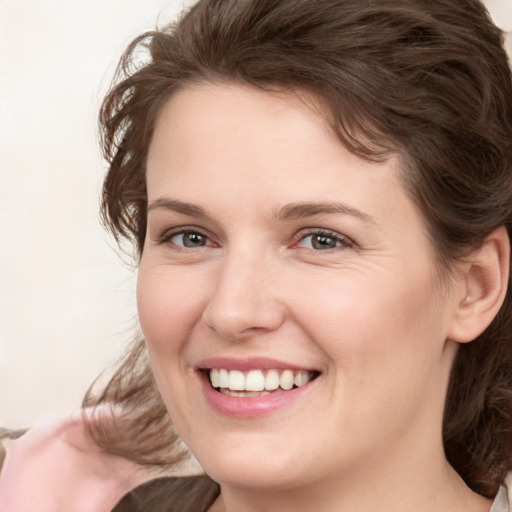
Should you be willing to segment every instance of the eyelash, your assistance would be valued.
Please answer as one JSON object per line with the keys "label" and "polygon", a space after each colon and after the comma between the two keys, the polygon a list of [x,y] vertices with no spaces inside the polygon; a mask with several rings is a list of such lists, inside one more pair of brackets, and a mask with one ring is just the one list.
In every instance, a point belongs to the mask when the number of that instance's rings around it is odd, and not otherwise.
{"label": "eyelash", "polygon": [[[292,246],[302,249],[311,250],[315,252],[330,252],[334,250],[353,248],[354,244],[350,239],[333,231],[324,229],[311,229],[306,232],[299,233],[295,238],[295,240]],[[184,227],[166,232],[156,240],[159,245],[167,244],[172,238],[180,235],[189,234],[195,234],[205,238],[206,240],[211,242],[211,238],[207,234],[196,228],[190,227]],[[315,236],[324,237],[332,240],[338,244],[340,244],[333,248],[321,249],[299,247],[299,244],[309,237],[313,237]],[[181,250],[194,249],[193,247],[187,247],[175,244],[172,244]],[[212,243],[199,246],[197,248],[214,245]]]}
{"label": "eyelash", "polygon": [[[157,239],[157,244],[162,245],[168,243],[172,238],[179,235],[190,234],[197,234],[211,242],[210,238],[207,234],[196,228],[192,227],[183,227],[168,231],[164,233]],[[185,249],[189,249],[186,247],[173,244],[174,246]],[[204,247],[200,246],[199,248]]]}
{"label": "eyelash", "polygon": [[297,242],[294,244],[296,245],[310,237],[318,236],[328,238],[333,240],[339,245],[335,247],[321,250],[309,249],[318,252],[329,252],[334,250],[354,248],[354,243],[350,239],[336,232],[324,229],[311,229],[304,233],[299,234]]}

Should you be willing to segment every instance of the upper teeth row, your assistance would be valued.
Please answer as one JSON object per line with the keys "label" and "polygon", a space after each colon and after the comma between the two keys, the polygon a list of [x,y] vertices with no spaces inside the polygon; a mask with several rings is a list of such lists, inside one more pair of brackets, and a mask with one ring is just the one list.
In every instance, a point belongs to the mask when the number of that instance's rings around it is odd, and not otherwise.
{"label": "upper teeth row", "polygon": [[213,388],[228,388],[233,391],[269,391],[278,389],[280,387],[284,390],[288,390],[292,389],[294,385],[298,387],[305,385],[311,378],[310,372],[302,370],[301,371],[285,370],[280,373],[278,370],[274,369],[267,370],[265,375],[262,370],[251,370],[245,374],[241,371],[237,370],[215,369],[211,369],[209,375]]}

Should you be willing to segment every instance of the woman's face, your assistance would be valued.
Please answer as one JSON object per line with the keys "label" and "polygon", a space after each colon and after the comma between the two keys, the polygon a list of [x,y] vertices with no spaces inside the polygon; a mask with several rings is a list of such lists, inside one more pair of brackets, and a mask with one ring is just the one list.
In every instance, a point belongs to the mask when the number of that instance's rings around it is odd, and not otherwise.
{"label": "woman's face", "polygon": [[267,93],[236,85],[202,85],[176,93],[163,108],[158,120],[147,163],[148,230],[138,278],[139,313],[157,384],[177,430],[207,472],[216,480],[227,485],[283,488],[355,475],[361,470],[370,479],[372,472],[410,460],[429,460],[442,452],[441,425],[446,385],[455,350],[449,338],[455,299],[448,286],[441,286],[421,216],[399,182],[396,159],[380,164],[366,162],[345,150],[331,134],[322,117],[295,95]]}

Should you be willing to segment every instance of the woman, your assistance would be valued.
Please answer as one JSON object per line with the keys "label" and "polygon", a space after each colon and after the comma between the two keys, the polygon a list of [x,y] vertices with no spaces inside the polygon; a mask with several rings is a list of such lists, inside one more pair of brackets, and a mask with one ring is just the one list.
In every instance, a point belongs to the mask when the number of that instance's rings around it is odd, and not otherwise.
{"label": "woman", "polygon": [[[121,63],[118,81],[106,98],[101,113],[104,153],[110,165],[103,192],[103,218],[118,240],[133,240],[140,260],[137,296],[143,340],[136,342],[107,387],[90,391],[85,401],[87,413],[99,405],[103,421],[85,420],[96,444],[125,463],[190,474],[182,439],[208,476],[158,479],[127,494],[114,510],[280,511],[284,510],[509,511],[505,487],[499,488],[512,464],[510,298],[508,291],[512,208],[512,82],[500,31],[492,24],[480,2],[471,1],[223,0],[199,2],[173,27],[143,35],[131,44]],[[112,482],[124,482],[123,491],[150,477],[134,478],[131,466],[112,471]],[[150,51],[146,62],[137,61],[143,49]]]}

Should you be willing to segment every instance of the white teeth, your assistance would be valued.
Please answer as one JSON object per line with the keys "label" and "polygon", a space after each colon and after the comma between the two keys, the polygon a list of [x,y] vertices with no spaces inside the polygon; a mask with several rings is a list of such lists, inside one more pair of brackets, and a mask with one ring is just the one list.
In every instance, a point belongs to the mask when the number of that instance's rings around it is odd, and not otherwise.
{"label": "white teeth", "polygon": [[229,372],[225,369],[220,369],[219,372],[219,383],[218,387],[223,388],[228,388],[229,386]]}
{"label": "white teeth", "polygon": [[251,370],[247,375],[245,379],[245,390],[250,391],[263,391],[265,388],[265,378],[261,370]]}
{"label": "white teeth", "polygon": [[271,390],[275,390],[279,388],[279,374],[277,370],[268,370],[267,374],[265,378],[265,389],[270,391]]}
{"label": "white teeth", "polygon": [[295,386],[299,387],[306,384],[310,379],[309,378],[308,372],[304,371],[300,371],[295,374],[294,382]]}
{"label": "white teeth", "polygon": [[280,377],[280,387],[284,389],[285,390],[289,390],[293,388],[294,382],[294,374],[292,370],[284,370]]}
{"label": "white teeth", "polygon": [[244,375],[241,371],[235,370],[231,370],[229,373],[229,384],[228,386],[230,390],[237,391],[245,391],[245,379]]}
{"label": "white teeth", "polygon": [[261,392],[247,391],[232,391],[228,389],[222,389],[221,392],[226,395],[230,396],[241,397],[246,397],[259,396],[270,395],[270,392],[265,391]]}
{"label": "white teeth", "polygon": [[226,394],[231,394],[234,396],[258,396],[266,394],[270,391],[274,391],[280,388],[286,391],[290,390],[294,387],[300,387],[305,385],[312,379],[312,373],[304,370],[294,371],[289,369],[281,371],[275,369],[263,370],[252,370],[244,374],[241,370],[211,369],[209,373],[211,383],[214,388],[220,389]]}
{"label": "white teeth", "polygon": [[219,370],[220,369],[212,369],[210,372],[210,377],[211,383],[214,388],[216,388],[220,387]]}

